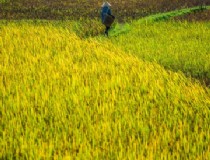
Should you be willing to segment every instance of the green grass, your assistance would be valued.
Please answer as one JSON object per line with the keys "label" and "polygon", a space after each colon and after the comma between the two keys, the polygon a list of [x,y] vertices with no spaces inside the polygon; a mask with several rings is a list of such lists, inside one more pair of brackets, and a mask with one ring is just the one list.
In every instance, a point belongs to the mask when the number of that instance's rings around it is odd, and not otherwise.
{"label": "green grass", "polygon": [[[141,18],[138,20],[131,20],[131,22],[129,23],[124,23],[120,24],[118,23],[114,24],[114,28],[113,26],[110,35],[115,37],[121,34],[127,33],[131,30],[132,26],[137,25],[142,23],[145,24],[145,23],[147,24],[156,22],[165,21],[172,19],[172,18],[186,15],[197,12],[201,12],[205,10],[209,10],[210,8],[210,6],[203,6],[202,8],[199,6],[195,7],[176,10],[168,12],[155,14],[151,15]],[[134,24],[129,24],[132,22]]]}
{"label": "green grass", "polygon": [[200,11],[201,12],[203,10],[210,9],[210,6],[204,6],[202,7],[199,6],[191,8],[187,8],[171,11],[169,12],[156,14],[148,16],[137,21],[137,23],[143,23],[154,22],[158,21],[169,20],[170,18],[179,16],[184,15],[191,13]]}

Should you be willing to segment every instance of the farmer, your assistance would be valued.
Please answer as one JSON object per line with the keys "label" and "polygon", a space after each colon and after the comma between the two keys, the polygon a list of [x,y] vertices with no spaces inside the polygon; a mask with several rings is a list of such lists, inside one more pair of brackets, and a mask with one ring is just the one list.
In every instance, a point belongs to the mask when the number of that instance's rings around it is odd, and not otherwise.
{"label": "farmer", "polygon": [[107,2],[104,2],[102,5],[101,14],[102,22],[106,27],[105,31],[105,35],[109,36],[108,35],[108,32],[110,28],[110,25],[109,25],[105,23],[105,19],[107,15],[107,14],[111,16],[112,16],[111,13],[111,8],[110,10],[111,4]]}

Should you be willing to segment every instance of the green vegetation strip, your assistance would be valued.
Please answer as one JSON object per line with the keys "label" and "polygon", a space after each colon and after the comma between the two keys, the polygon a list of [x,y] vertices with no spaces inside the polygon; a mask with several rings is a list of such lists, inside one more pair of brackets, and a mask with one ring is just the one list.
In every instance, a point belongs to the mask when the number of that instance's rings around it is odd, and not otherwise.
{"label": "green vegetation strip", "polygon": [[122,24],[116,24],[111,31],[110,35],[115,37],[116,36],[127,33],[131,30],[132,26],[137,25],[141,23],[149,23],[161,21],[167,20],[173,17],[175,17],[188,14],[195,12],[201,11],[204,10],[210,9],[210,6],[202,6],[204,7],[196,6],[198,7],[189,8],[178,10],[173,11],[169,12],[156,14],[142,18],[138,20],[134,20],[132,24],[132,25],[128,23]]}
{"label": "green vegetation strip", "polygon": [[165,13],[161,13],[149,16],[148,16],[137,21],[137,23],[152,22],[160,21],[163,20],[167,20],[173,17],[179,16],[191,13],[198,11],[207,10],[205,9],[210,9],[210,6],[202,6],[204,7],[197,6],[199,7],[187,8],[179,10],[177,10]]}

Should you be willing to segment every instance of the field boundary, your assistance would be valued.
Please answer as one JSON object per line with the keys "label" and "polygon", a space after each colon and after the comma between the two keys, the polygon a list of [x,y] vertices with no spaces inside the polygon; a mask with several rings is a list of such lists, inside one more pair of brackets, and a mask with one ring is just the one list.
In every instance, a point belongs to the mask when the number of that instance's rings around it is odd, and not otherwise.
{"label": "field boundary", "polygon": [[188,14],[195,12],[197,12],[205,10],[210,10],[210,6],[203,6],[201,9],[201,6],[197,6],[197,7],[190,8],[186,8],[178,10],[170,11],[171,12],[160,13],[148,16],[147,16],[136,21],[134,20],[133,22],[129,23],[119,24],[117,23],[113,28],[111,31],[111,32],[110,36],[114,36],[115,37],[121,34],[123,34],[128,33],[131,29],[133,25],[138,25],[140,23],[152,23],[162,21],[169,20],[171,18]]}
{"label": "field boundary", "polygon": [[196,6],[198,7],[188,8],[183,9],[179,10],[176,10],[164,13],[160,13],[148,16],[137,21],[138,22],[140,23],[145,22],[155,22],[163,20],[167,20],[173,17],[179,16],[192,13],[195,12],[197,12],[210,9],[210,6],[202,6],[204,7]]}

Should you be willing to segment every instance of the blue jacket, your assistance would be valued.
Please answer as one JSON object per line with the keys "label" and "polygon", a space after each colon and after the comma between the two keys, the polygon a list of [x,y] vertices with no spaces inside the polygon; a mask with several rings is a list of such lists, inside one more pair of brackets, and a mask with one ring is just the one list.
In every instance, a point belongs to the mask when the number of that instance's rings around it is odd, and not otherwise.
{"label": "blue jacket", "polygon": [[105,18],[105,15],[106,13],[111,15],[111,11],[110,7],[106,6],[104,6],[103,8],[102,6],[101,13],[102,22],[104,22]]}

